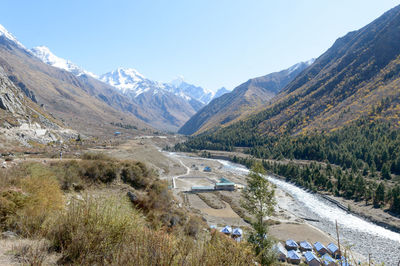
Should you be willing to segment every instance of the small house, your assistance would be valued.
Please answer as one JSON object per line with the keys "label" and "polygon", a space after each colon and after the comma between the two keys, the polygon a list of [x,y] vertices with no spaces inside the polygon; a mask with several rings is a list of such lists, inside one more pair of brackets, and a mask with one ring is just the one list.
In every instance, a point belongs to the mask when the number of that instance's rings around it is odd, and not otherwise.
{"label": "small house", "polygon": [[240,228],[237,228],[233,229],[232,233],[232,237],[236,238],[237,237],[242,237],[243,233],[243,230]]}
{"label": "small house", "polygon": [[202,170],[205,172],[211,172],[211,168],[208,166],[207,166]]}
{"label": "small house", "polygon": [[215,190],[221,190],[230,191],[234,191],[235,189],[235,184],[231,182],[232,183],[216,183],[215,186]]}
{"label": "small house", "polygon": [[304,252],[305,251],[312,251],[313,249],[312,245],[308,242],[306,241],[302,241],[299,243],[300,249],[300,250]]}
{"label": "small house", "polygon": [[298,245],[294,240],[290,239],[286,241],[285,246],[287,250],[297,250],[299,246]]}
{"label": "small house", "polygon": [[216,189],[212,186],[193,186],[192,188],[191,186],[191,191],[194,192],[208,192],[213,191]]}
{"label": "small house", "polygon": [[232,228],[231,227],[227,225],[228,226],[225,226],[222,230],[221,228],[221,232],[227,235],[230,235],[232,232]]}
{"label": "small house", "polygon": [[339,249],[334,243],[330,243],[329,245],[328,243],[327,249],[329,254],[334,258],[340,258],[341,255]]}
{"label": "small house", "polygon": [[114,131],[114,136],[118,136],[122,134],[121,132],[117,131],[115,133]]}
{"label": "small house", "polygon": [[321,263],[318,257],[311,251],[306,251],[304,255],[305,259],[307,265],[314,266],[320,266],[321,264]]}
{"label": "small house", "polygon": [[276,254],[279,261],[284,262],[287,260],[287,251],[283,245],[281,244],[283,243],[278,242],[278,243],[274,245],[272,249],[275,253]]}
{"label": "small house", "polygon": [[326,247],[321,243],[320,242],[316,242],[315,244],[314,242],[314,247],[315,251],[321,255],[323,255],[327,253],[328,252]]}
{"label": "small house", "polygon": [[336,266],[336,263],[334,259],[327,253],[321,257],[322,265],[331,266]]}
{"label": "small house", "polygon": [[288,256],[287,260],[289,263],[296,264],[300,264],[301,260],[301,258],[300,254],[299,254],[294,250],[289,250],[288,253],[287,257]]}

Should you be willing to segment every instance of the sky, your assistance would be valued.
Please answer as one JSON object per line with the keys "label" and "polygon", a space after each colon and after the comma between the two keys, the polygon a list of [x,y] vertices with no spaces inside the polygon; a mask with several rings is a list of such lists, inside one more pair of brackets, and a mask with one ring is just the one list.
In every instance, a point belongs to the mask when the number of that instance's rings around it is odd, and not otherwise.
{"label": "sky", "polygon": [[366,25],[400,2],[392,0],[219,0],[32,0],[1,0],[1,11],[0,23],[28,48],[41,45],[47,46],[56,55],[67,59],[89,71],[100,75],[120,67],[134,68],[148,78],[159,81],[168,82],[182,75],[187,82],[215,91],[224,85],[229,90],[252,78],[288,68],[296,63],[318,57],[332,45],[335,40],[350,31],[356,30]]}

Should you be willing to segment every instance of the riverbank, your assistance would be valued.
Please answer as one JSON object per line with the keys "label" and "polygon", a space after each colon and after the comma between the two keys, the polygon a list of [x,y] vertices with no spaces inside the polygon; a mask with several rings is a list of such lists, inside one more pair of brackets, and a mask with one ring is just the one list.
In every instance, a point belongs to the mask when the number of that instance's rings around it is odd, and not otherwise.
{"label": "riverbank", "polygon": [[[330,200],[340,208],[342,208],[347,211],[371,222],[390,230],[394,232],[400,232],[400,217],[392,215],[387,209],[376,208],[371,204],[367,204],[363,201],[359,201],[349,200],[341,197],[337,197],[331,194],[324,192],[316,192],[329,200]],[[232,158],[235,156],[238,158],[250,158],[250,156],[246,154],[240,152],[236,152],[216,151],[207,150],[206,152],[209,154],[209,158],[227,160],[233,162]],[[303,165],[312,163],[310,161],[298,160],[285,160],[281,161],[271,160],[267,161],[273,162],[282,163],[286,164],[290,162]],[[272,173],[270,174],[279,178],[286,181],[285,177],[278,176]],[[259,160],[261,159],[251,158],[254,159]],[[317,163],[324,164],[324,163],[317,162]],[[198,154],[192,153],[193,155]]]}

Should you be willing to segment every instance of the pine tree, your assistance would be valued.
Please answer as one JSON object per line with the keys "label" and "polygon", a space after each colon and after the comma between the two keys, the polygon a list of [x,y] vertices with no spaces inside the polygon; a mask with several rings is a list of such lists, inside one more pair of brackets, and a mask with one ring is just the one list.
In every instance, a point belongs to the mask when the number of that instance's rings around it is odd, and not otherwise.
{"label": "pine tree", "polygon": [[247,178],[247,186],[242,195],[243,199],[241,204],[249,213],[253,215],[255,219],[251,220],[251,224],[253,231],[249,236],[248,241],[254,246],[255,252],[259,259],[260,265],[272,265],[275,259],[271,249],[273,243],[271,239],[267,237],[268,230],[268,226],[264,219],[268,216],[272,215],[276,203],[274,198],[275,192],[273,185],[264,177],[265,171],[261,163],[256,163],[252,168]]}
{"label": "pine tree", "polygon": [[374,204],[376,207],[380,207],[381,205],[382,202],[383,204],[385,197],[385,188],[383,182],[381,182],[378,186],[375,192]]}

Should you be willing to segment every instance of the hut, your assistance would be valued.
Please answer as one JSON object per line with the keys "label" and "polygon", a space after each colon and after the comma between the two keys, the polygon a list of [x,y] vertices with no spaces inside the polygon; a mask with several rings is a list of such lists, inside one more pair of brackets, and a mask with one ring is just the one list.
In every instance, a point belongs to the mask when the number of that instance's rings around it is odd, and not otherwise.
{"label": "hut", "polygon": [[294,240],[290,239],[288,240],[286,240],[285,245],[286,249],[289,250],[297,250],[299,246],[298,245]]}
{"label": "hut", "polygon": [[227,235],[230,235],[232,232],[232,228],[231,227],[227,225],[228,226],[225,226],[222,230],[221,228],[221,232]]}
{"label": "hut", "polygon": [[322,265],[331,266],[335,266],[337,265],[334,259],[327,253],[325,254],[321,257]]}
{"label": "hut", "polygon": [[284,246],[283,246],[281,242],[278,242],[278,243],[274,245],[272,249],[275,253],[276,254],[279,261],[284,262],[287,260],[288,253]]}
{"label": "hut", "polygon": [[307,264],[311,266],[320,266],[321,264],[321,263],[318,257],[311,251],[306,251],[304,255],[306,263]]}
{"label": "hut", "polygon": [[300,249],[300,250],[304,252],[305,251],[312,251],[313,249],[312,245],[308,242],[306,241],[302,241],[299,243]]}
{"label": "hut", "polygon": [[243,233],[243,230],[240,228],[237,228],[233,229],[232,233],[232,237],[242,237]]}
{"label": "hut", "polygon": [[326,247],[321,243],[320,242],[316,242],[315,241],[314,246],[315,251],[321,255],[323,255],[328,252]]}
{"label": "hut", "polygon": [[301,258],[300,254],[299,254],[294,250],[289,250],[287,254],[288,254],[287,256],[287,260],[289,263],[296,264],[300,264],[301,260]]}
{"label": "hut", "polygon": [[114,136],[118,136],[122,134],[121,132],[117,131],[115,133],[114,131]]}
{"label": "hut", "polygon": [[207,166],[202,170],[205,172],[211,172],[211,168],[208,166]]}
{"label": "hut", "polygon": [[338,259],[336,258],[340,258],[341,255],[339,249],[334,243],[329,243],[331,244],[328,244],[327,248],[328,252],[332,257]]}

